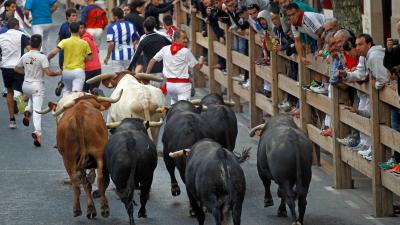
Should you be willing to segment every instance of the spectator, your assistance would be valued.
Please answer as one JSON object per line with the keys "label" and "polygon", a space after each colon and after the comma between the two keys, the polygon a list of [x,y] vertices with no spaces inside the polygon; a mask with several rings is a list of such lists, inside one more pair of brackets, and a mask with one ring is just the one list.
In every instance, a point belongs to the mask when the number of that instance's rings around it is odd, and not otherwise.
{"label": "spectator", "polygon": [[125,3],[124,2],[121,6],[121,8],[122,8],[124,13],[124,17],[125,17],[129,14],[130,14],[131,11],[129,5]]}
{"label": "spectator", "polygon": [[43,39],[42,52],[47,53],[48,49],[46,44],[49,43],[49,33],[53,26],[52,16],[51,16],[53,12],[57,9],[57,0],[43,0],[39,1],[35,0],[27,0],[24,7],[26,16],[29,16],[30,12],[32,15],[32,30],[33,34],[40,34]]}
{"label": "spectator", "polygon": [[141,36],[144,34],[145,34],[143,26],[144,18],[141,14],[143,15],[144,14],[145,6],[145,1],[141,0],[134,0],[136,1],[132,1],[129,5],[130,9],[130,13],[126,16],[125,15],[125,20],[132,23],[136,28],[140,36]]}
{"label": "spectator", "polygon": [[22,87],[24,76],[20,74],[16,73],[14,69],[17,64],[19,59],[23,54],[23,49],[30,49],[30,41],[29,37],[19,30],[19,21],[14,18],[10,18],[7,23],[8,31],[0,35],[0,47],[1,57],[0,66],[2,73],[4,85],[7,90],[7,105],[10,119],[9,128],[14,129],[16,128],[15,115],[14,117],[15,112],[14,91],[14,90],[22,92]]}
{"label": "spectator", "polygon": [[[146,62],[149,62],[156,54],[158,52],[165,46],[172,44],[165,36],[159,34],[154,31],[156,23],[155,19],[152,17],[147,17],[143,25],[146,33],[140,40],[136,51],[128,68],[128,70],[132,70],[139,58],[143,52]],[[157,62],[149,72],[159,77],[163,77],[162,70],[163,72],[163,66],[162,62]],[[154,86],[160,87],[162,83],[158,82],[149,82]]]}
{"label": "spectator", "polygon": [[85,61],[85,81],[83,89],[83,91],[91,93],[96,93],[98,94],[100,82],[93,84],[86,84],[86,81],[96,76],[101,74],[101,66],[99,56],[99,50],[94,40],[94,38],[90,33],[86,32],[86,30],[85,23],[81,22],[79,24],[79,34],[82,40],[86,41],[88,44],[90,48],[92,55],[91,59]]}
{"label": "spectator", "polygon": [[166,33],[170,38],[170,40],[172,40],[173,34],[177,29],[173,24],[173,19],[171,15],[165,15],[163,18],[164,28],[166,29]]}
{"label": "spectator", "polygon": [[[58,35],[57,45],[61,40],[63,40],[68,38],[72,36],[71,35],[70,29],[69,27],[70,23],[78,21],[77,20],[77,13],[76,9],[72,8],[66,10],[66,17],[67,21],[61,25]],[[63,67],[64,54],[62,50],[59,54],[59,64],[60,68],[64,68]]]}
{"label": "spectator", "polygon": [[96,4],[95,5],[95,0],[87,0],[87,6],[82,9],[81,20],[84,24],[85,22],[86,31],[92,35],[98,46],[100,46],[101,40],[103,33],[103,31],[108,24],[108,21],[106,13],[101,7]]}
{"label": "spectator", "polygon": [[122,9],[116,7],[112,9],[113,18],[115,22],[108,27],[107,36],[107,41],[108,45],[107,54],[106,58],[105,58],[103,63],[107,65],[111,56],[112,62],[112,67],[113,71],[122,71],[129,67],[130,61],[132,58],[134,53],[133,44],[134,40],[139,40],[140,37],[135,27],[131,22],[125,21],[123,17],[123,13]]}
{"label": "spectator", "polygon": [[151,0],[149,4],[146,6],[145,11],[145,18],[152,16],[156,19],[156,29],[159,30],[160,28],[160,24],[159,17],[160,13],[168,12],[169,10],[173,9],[174,5],[180,2],[178,1],[180,0],[173,0],[173,1],[161,4],[160,1],[161,0]]}
{"label": "spectator", "polygon": [[191,89],[192,85],[190,82],[188,68],[194,68],[198,70],[203,66],[204,62],[204,56],[199,57],[199,63],[187,47],[188,40],[186,32],[181,30],[177,30],[174,34],[174,42],[170,45],[163,47],[150,61],[147,68],[146,73],[150,73],[152,70],[156,62],[163,61],[163,74],[167,79],[167,84],[166,86],[168,94],[171,99],[171,104],[173,104],[180,100],[189,100],[191,95]]}
{"label": "spectator", "polygon": [[20,30],[27,33],[30,30],[31,26],[29,22],[25,17],[22,9],[18,6],[16,1],[14,0],[7,0],[4,4],[4,5],[0,10],[0,24],[1,28],[0,33],[3,33],[7,31],[7,25],[6,23],[8,19],[13,17],[17,19],[18,19],[19,23]]}
{"label": "spectator", "polygon": [[82,91],[83,89],[85,78],[85,74],[84,70],[85,66],[85,60],[92,60],[92,53],[90,47],[87,42],[80,39],[79,34],[79,23],[73,21],[70,25],[71,37],[63,40],[48,54],[48,59],[50,60],[57,54],[62,50],[64,50],[64,61],[62,79],[64,83],[64,90],[63,94],[64,96],[68,94],[72,91]]}
{"label": "spectator", "polygon": [[289,4],[294,3],[298,5],[300,7],[298,8],[302,10],[305,12],[316,12],[315,9],[307,4],[300,0],[279,0],[280,10],[280,15],[282,26],[283,29],[285,33],[291,33],[291,27],[287,14],[287,9],[289,5]]}
{"label": "spectator", "polygon": [[25,126],[29,126],[31,116],[33,110],[33,119],[34,131],[32,134],[34,141],[34,146],[41,147],[41,137],[42,133],[41,120],[41,114],[37,113],[37,111],[41,111],[45,91],[44,78],[44,74],[50,76],[54,76],[61,75],[62,71],[61,70],[53,71],[49,69],[49,62],[46,55],[40,53],[39,51],[41,47],[42,41],[41,36],[36,34],[31,37],[31,50],[23,55],[19,60],[15,68],[15,71],[21,74],[25,74],[25,80],[22,86],[23,93],[29,97],[29,101],[27,106],[25,109],[23,123]]}

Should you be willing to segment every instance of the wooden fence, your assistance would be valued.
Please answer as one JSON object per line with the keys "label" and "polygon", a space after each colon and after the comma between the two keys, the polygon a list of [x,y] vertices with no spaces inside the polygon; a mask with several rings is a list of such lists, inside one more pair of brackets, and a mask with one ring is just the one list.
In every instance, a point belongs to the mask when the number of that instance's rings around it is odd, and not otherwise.
{"label": "wooden fence", "polygon": [[[285,62],[290,61],[298,62],[296,57],[289,57],[282,53],[271,53],[271,66],[259,66],[254,63],[256,57],[261,57],[261,41],[251,28],[248,36],[243,36],[231,31],[223,24],[219,24],[221,28],[225,30],[225,44],[221,44],[215,37],[211,28],[207,23],[208,37],[203,37],[200,27],[206,21],[183,6],[176,8],[176,21],[180,28],[186,31],[190,38],[192,51],[196,56],[200,56],[203,48],[208,49],[208,65],[203,66],[202,70],[195,72],[194,78],[196,87],[209,87],[210,92],[221,93],[225,88],[228,97],[236,102],[235,110],[240,111],[242,102],[248,102],[250,115],[250,127],[263,123],[263,114],[276,115],[279,111],[277,105],[283,98],[285,92],[299,99],[300,109],[300,119],[294,118],[299,128],[306,132],[315,145],[332,156],[333,160],[334,186],[338,189],[345,189],[353,187],[351,170],[354,169],[372,179],[372,191],[374,203],[374,215],[380,217],[393,215],[393,194],[400,196],[400,178],[386,171],[382,170],[377,166],[379,162],[385,161],[391,156],[391,149],[400,152],[400,133],[390,128],[390,105],[399,108],[399,103],[396,90],[387,87],[378,92],[373,86],[373,81],[361,85],[357,83],[345,83],[350,87],[368,94],[370,98],[371,105],[370,118],[366,118],[345,109],[344,103],[348,102],[347,92],[335,87],[332,88],[331,97],[315,93],[303,87],[308,84],[316,76],[328,76],[329,66],[323,61],[310,56],[306,57],[313,63],[308,65],[299,64],[298,82],[286,76],[285,67]],[[344,138],[349,132],[350,127],[362,132],[370,137],[373,154],[373,161],[368,161],[355,152],[338,143],[335,138]],[[319,111],[331,116],[332,122],[332,137],[327,137],[320,135],[321,130],[315,124],[311,113],[315,111]],[[249,52],[245,55],[233,50],[233,36],[237,36],[247,39]],[[238,75],[240,69],[248,71],[251,80],[249,89],[242,88],[232,77]],[[256,88],[263,84],[264,79],[272,84],[272,97],[269,99],[263,95],[256,92]],[[211,68],[217,61],[217,55],[226,59],[226,75],[221,70]]]}

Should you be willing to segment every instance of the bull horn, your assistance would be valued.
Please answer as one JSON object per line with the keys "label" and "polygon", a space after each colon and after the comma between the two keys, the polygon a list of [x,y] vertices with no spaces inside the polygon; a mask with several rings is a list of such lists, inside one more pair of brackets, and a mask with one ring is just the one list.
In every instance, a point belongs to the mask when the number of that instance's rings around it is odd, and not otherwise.
{"label": "bull horn", "polygon": [[45,114],[50,112],[51,110],[51,108],[49,107],[46,108],[39,111],[37,111],[35,110],[36,113],[41,114]]}
{"label": "bull horn", "polygon": [[114,78],[114,77],[118,75],[115,73],[110,73],[106,74],[101,74],[90,79],[86,81],[87,84],[91,84],[99,82],[106,79]]}
{"label": "bull horn", "polygon": [[155,112],[160,113],[165,113],[168,109],[168,107],[166,106],[162,106],[164,107],[158,107],[155,111]]}
{"label": "bull horn", "polygon": [[149,121],[149,127],[158,127],[162,126],[163,122],[163,120],[161,117],[159,122],[151,121]]}
{"label": "bull horn", "polygon": [[73,101],[67,103],[60,109],[55,112],[52,113],[54,117],[55,115],[56,117],[63,113],[65,110],[66,109],[67,109],[74,105],[75,103],[74,99]]}
{"label": "bull horn", "polygon": [[254,137],[254,136],[256,132],[257,131],[263,129],[264,129],[265,124],[261,124],[255,127],[250,130],[249,135],[250,137]]}
{"label": "bull horn", "polygon": [[201,99],[196,99],[189,101],[194,105],[199,105],[201,103]]}
{"label": "bull horn", "polygon": [[138,79],[145,80],[149,80],[161,82],[165,79],[152,75],[153,74],[139,73],[135,73],[135,75],[134,76]]}
{"label": "bull horn", "polygon": [[122,95],[123,91],[123,89],[121,89],[118,94],[116,98],[106,97],[97,97],[97,100],[100,101],[107,101],[105,102],[115,103],[119,101]]}
{"label": "bull horn", "polygon": [[169,155],[171,158],[175,158],[180,157],[186,155],[186,153],[190,152],[192,150],[190,149],[183,149],[185,150],[181,150],[169,153]]}
{"label": "bull horn", "polygon": [[106,125],[108,129],[113,129],[118,127],[121,123],[121,121],[116,121],[118,122],[107,123]]}
{"label": "bull horn", "polygon": [[204,112],[208,111],[208,107],[204,105],[202,105],[202,112]]}
{"label": "bull horn", "polygon": [[224,100],[224,104],[228,106],[235,106],[236,103],[233,101]]}

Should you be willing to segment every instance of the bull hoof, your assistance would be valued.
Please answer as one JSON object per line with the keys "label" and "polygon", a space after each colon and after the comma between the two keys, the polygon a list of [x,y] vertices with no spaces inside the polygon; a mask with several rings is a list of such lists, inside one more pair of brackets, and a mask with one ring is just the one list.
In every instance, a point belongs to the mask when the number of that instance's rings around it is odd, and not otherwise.
{"label": "bull hoof", "polygon": [[107,218],[109,217],[110,213],[109,207],[110,206],[106,205],[102,207],[101,212],[102,217]]}
{"label": "bull hoof", "polygon": [[192,208],[191,208],[189,212],[189,216],[192,217],[196,217],[196,214]]}
{"label": "bull hoof", "polygon": [[264,207],[269,207],[274,205],[274,203],[272,197],[271,199],[265,199],[264,202]]}
{"label": "bull hoof", "polygon": [[179,196],[181,192],[178,184],[176,183],[175,183],[171,185],[171,192],[173,196]]}
{"label": "bull hoof", "polygon": [[100,196],[99,190],[95,190],[95,192],[94,190],[92,194],[93,198],[99,198]]}
{"label": "bull hoof", "polygon": [[277,216],[280,217],[288,217],[287,212],[286,210],[278,210],[278,212]]}
{"label": "bull hoof", "polygon": [[74,210],[73,212],[73,216],[76,217],[83,215],[82,214],[82,212],[79,208],[78,210]]}
{"label": "bull hoof", "polygon": [[147,216],[146,209],[140,209],[138,213],[138,218],[147,218]]}
{"label": "bull hoof", "polygon": [[88,206],[87,211],[87,215],[86,215],[88,219],[94,219],[97,215],[96,209],[95,209],[94,205],[92,206]]}

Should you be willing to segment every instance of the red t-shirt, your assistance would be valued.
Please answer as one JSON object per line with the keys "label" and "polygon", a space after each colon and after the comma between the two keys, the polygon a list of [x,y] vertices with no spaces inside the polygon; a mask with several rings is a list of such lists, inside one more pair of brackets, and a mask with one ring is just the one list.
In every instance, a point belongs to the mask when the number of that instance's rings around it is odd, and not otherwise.
{"label": "red t-shirt", "polygon": [[101,66],[99,58],[99,51],[95,42],[92,35],[86,32],[80,38],[88,43],[92,53],[92,59],[90,60],[85,61],[85,71],[92,71],[96,70],[101,69]]}
{"label": "red t-shirt", "polygon": [[358,60],[347,53],[348,52],[343,51],[343,54],[345,58],[345,67],[349,69],[350,70],[356,67],[358,63]]}

